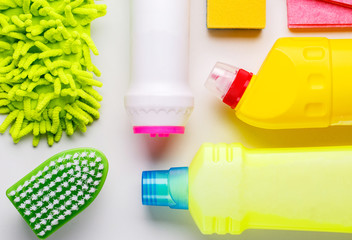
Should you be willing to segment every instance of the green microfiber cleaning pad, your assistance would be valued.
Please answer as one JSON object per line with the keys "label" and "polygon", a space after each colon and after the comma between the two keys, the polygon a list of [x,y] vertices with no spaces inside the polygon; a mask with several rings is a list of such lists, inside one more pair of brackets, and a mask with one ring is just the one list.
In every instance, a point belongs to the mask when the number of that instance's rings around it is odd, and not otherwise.
{"label": "green microfiber cleaning pad", "polygon": [[7,190],[6,194],[12,203],[37,236],[42,239],[46,238],[65,224],[91,204],[97,196],[104,184],[108,170],[108,163],[104,154],[97,150],[88,148],[80,148],[66,151],[53,156],[38,167]]}
{"label": "green microfiber cleaning pad", "polygon": [[86,126],[99,118],[100,101],[103,99],[93,87],[101,87],[102,83],[94,79],[93,73],[97,76],[101,75],[98,69],[92,64],[90,51],[97,55],[98,51],[90,36],[90,25],[91,21],[106,14],[106,5],[100,4],[95,4],[94,0],[0,0],[0,114],[9,114],[0,127],[0,133],[4,133],[8,127],[15,143],[31,132],[34,136],[32,145],[37,146],[40,140],[41,135],[46,135],[49,146],[59,141],[64,131],[70,136],[77,129],[85,133]]}

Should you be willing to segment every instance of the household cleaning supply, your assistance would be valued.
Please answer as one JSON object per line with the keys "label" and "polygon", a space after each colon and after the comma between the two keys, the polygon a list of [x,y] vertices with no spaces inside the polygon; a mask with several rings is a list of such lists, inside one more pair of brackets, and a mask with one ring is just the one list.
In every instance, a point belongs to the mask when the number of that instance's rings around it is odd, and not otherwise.
{"label": "household cleaning supply", "polygon": [[170,134],[183,134],[185,130],[185,126],[193,109],[193,96],[187,83],[188,78],[189,28],[189,0],[132,0],[132,17],[131,22],[132,26],[131,41],[132,56],[131,67],[131,82],[130,87],[125,97],[125,104],[127,112],[132,122],[134,134],[149,134],[154,138],[157,134],[161,137],[166,137]]}
{"label": "household cleaning supply", "polygon": [[322,128],[335,125],[352,125],[352,119],[352,80],[352,61],[350,57],[352,53],[352,39],[338,39],[330,40],[326,38],[282,38],[277,41],[268,55],[257,75],[253,74],[241,69],[224,64],[217,64],[210,75],[205,86],[212,91],[225,103],[235,109],[237,117],[251,125],[258,127],[272,129],[309,128]]}
{"label": "household cleaning supply", "polygon": [[196,155],[189,168],[172,168],[168,171],[157,171],[143,172],[142,181],[142,200],[144,205],[167,206],[178,209],[189,209],[195,222],[203,234],[238,234],[247,229],[267,229],[313,231],[343,232],[352,233],[352,209],[351,205],[352,197],[352,147],[332,147],[281,149],[247,149],[239,144],[204,144]]}
{"label": "household cleaning supply", "polygon": [[62,152],[50,158],[7,190],[6,194],[12,203],[39,239],[45,239],[82,211],[92,203],[99,193],[104,184],[108,170],[108,163],[104,154],[97,150],[89,148],[81,148]]}
{"label": "household cleaning supply", "polygon": [[[352,9],[346,6],[347,4],[341,5],[344,3],[340,2],[338,5],[336,1],[324,0],[287,0],[288,26],[290,29],[311,28],[352,28]],[[352,3],[350,0],[350,6]]]}
{"label": "household cleaning supply", "polygon": [[98,51],[90,36],[90,25],[91,21],[106,14],[106,5],[94,3],[94,0],[8,0],[0,2],[0,114],[7,114],[7,117],[0,127],[0,133],[4,133],[8,127],[15,143],[28,134],[34,134],[33,145],[37,146],[42,135],[46,135],[49,146],[59,141],[64,131],[70,136],[78,129],[85,133],[87,125],[99,118],[99,112],[101,97],[93,87],[101,87],[102,83],[93,78],[93,73],[97,76],[101,75],[98,69],[92,64],[90,51],[97,55]]}
{"label": "household cleaning supply", "polygon": [[266,22],[266,0],[250,0],[252,1],[244,0],[207,0],[207,27],[210,29],[261,29],[265,28]]}

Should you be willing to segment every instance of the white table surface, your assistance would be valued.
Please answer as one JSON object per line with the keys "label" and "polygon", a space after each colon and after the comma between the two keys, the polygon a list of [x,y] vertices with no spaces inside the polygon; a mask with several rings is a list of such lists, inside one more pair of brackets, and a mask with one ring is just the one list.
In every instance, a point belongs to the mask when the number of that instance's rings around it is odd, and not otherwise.
{"label": "white table surface", "polygon": [[141,204],[140,178],[142,170],[165,169],[176,166],[188,166],[202,142],[240,142],[249,147],[287,147],[343,145],[352,144],[352,127],[339,127],[324,129],[278,131],[263,130],[246,125],[235,118],[234,112],[208,93],[203,84],[216,60],[226,62],[245,68],[250,71],[257,72],[269,50],[277,38],[287,36],[325,36],[331,38],[347,38],[352,36],[349,31],[335,31],[291,32],[287,28],[285,0],[267,0],[267,28],[262,31],[237,30],[231,31],[207,31],[206,26],[206,0],[191,0],[190,84],[195,96],[196,104],[184,136],[174,136],[162,141],[132,134],[131,126],[124,109],[123,97],[128,87],[129,75],[129,0],[104,0],[108,7],[108,13],[106,17],[96,20],[92,27],[92,35],[101,55],[92,59],[102,72],[101,80],[104,84],[100,91],[104,98],[101,110],[101,119],[90,126],[86,134],[76,134],[69,138],[65,136],[60,143],[49,148],[44,140],[36,149],[32,147],[31,138],[27,138],[15,146],[7,133],[0,137],[0,240],[18,240],[37,239],[5,196],[6,189],[52,155],[67,149],[86,146],[98,148],[106,154],[110,163],[110,171],[103,190],[93,204],[69,223],[55,233],[50,239],[78,240],[115,239],[147,239],[190,240],[211,239],[252,240],[257,239],[266,240],[289,240],[293,239],[308,240],[337,240],[352,239],[352,235],[328,233],[252,230],[246,231],[241,236],[203,236],[196,227],[188,211],[172,210],[168,208],[146,207]]}

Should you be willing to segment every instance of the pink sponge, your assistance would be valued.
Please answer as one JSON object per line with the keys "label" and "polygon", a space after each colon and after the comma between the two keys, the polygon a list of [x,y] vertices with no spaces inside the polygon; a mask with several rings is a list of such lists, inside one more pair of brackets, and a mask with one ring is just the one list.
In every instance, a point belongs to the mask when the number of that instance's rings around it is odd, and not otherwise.
{"label": "pink sponge", "polygon": [[[288,16],[288,27],[291,28],[347,28],[352,27],[352,9],[320,0],[287,0]],[[327,0],[330,1],[334,1],[347,2],[346,0]]]}

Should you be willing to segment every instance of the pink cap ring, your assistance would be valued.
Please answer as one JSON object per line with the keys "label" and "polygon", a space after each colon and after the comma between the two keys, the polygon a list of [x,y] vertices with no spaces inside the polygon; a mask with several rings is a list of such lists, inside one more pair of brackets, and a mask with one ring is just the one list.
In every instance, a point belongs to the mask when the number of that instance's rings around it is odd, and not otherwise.
{"label": "pink cap ring", "polygon": [[170,134],[184,134],[185,130],[185,127],[183,126],[134,126],[133,129],[134,133],[137,134],[150,134],[151,137],[156,137],[157,135],[160,137],[169,137]]}

